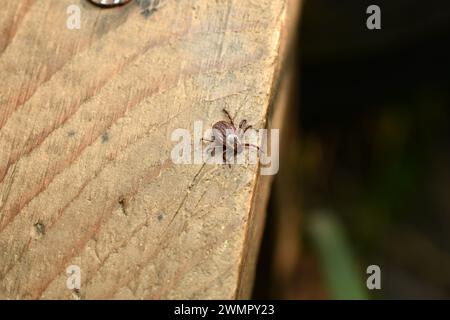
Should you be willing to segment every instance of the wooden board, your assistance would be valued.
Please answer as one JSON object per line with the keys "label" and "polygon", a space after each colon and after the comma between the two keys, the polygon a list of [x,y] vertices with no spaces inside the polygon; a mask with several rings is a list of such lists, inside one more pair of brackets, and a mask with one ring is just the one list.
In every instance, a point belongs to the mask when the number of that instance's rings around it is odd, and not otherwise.
{"label": "wooden board", "polygon": [[[0,298],[17,299],[104,299],[247,298],[251,292],[252,274],[262,229],[270,179],[259,179],[258,166],[181,165],[171,162],[170,153],[174,145],[170,135],[177,128],[193,129],[193,122],[199,120],[210,126],[223,118],[221,111],[224,107],[239,119],[245,118],[257,128],[266,127],[269,107],[274,101],[287,35],[295,31],[293,15],[300,1],[276,0],[240,1],[187,1],[167,0],[164,6],[145,19],[135,4],[109,9],[100,9],[83,0],[5,0],[0,11],[0,240]],[[67,9],[73,3],[81,8],[81,30],[66,28]],[[68,290],[66,268],[76,264],[81,270],[81,290]]]}

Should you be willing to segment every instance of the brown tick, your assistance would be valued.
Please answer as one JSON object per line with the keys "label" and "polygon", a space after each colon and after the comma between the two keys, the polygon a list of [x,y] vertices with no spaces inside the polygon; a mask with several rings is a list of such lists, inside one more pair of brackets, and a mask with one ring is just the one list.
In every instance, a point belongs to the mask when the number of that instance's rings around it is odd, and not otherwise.
{"label": "brown tick", "polygon": [[[260,147],[249,143],[243,143],[244,135],[247,130],[252,128],[252,126],[247,124],[247,120],[243,119],[240,123],[238,128],[235,127],[234,121],[227,110],[223,109],[223,111],[228,119],[228,121],[223,121],[223,120],[216,122],[213,126],[212,140],[202,138],[201,140],[204,141],[213,142],[215,147],[221,147],[223,160],[224,163],[227,163],[227,156],[231,153],[233,157],[237,156],[239,154],[243,151],[244,147],[253,147],[260,151]],[[228,163],[230,167],[232,166]]]}

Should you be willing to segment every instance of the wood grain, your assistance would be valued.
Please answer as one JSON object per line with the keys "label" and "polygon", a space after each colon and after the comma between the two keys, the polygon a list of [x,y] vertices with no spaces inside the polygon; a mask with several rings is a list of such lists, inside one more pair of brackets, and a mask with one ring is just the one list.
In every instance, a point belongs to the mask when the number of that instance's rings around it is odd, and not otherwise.
{"label": "wood grain", "polygon": [[[222,118],[221,109],[226,107],[239,118],[245,118],[259,128],[266,126],[269,106],[273,104],[286,34],[292,33],[294,24],[287,24],[289,8],[297,8],[297,1],[280,0],[244,1],[171,1],[148,17],[144,17],[137,6],[132,4],[115,9],[99,9],[86,1],[60,0],[6,0],[0,13],[0,208],[0,298],[17,299],[96,299],[122,298],[126,299],[225,298],[249,297],[252,282],[241,280],[254,266],[254,259],[246,260],[247,252],[257,253],[258,241],[249,236],[255,229],[252,214],[259,191],[258,166],[176,165],[169,158],[174,144],[170,134],[177,128],[192,129],[193,121],[200,120],[209,125]],[[70,265],[79,265],[82,273],[81,289],[77,293],[66,288],[66,268]],[[70,30],[66,27],[67,7],[75,3],[81,7],[81,30]],[[263,221],[264,209],[258,209],[258,214]],[[268,189],[269,179],[262,185]]]}

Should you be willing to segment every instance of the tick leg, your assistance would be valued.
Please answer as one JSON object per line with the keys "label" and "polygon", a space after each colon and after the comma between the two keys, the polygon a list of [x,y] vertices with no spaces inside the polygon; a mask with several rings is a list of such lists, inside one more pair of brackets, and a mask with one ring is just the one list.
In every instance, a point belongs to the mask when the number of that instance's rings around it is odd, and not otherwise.
{"label": "tick leg", "polygon": [[[206,139],[202,137],[200,140],[203,142],[206,142],[204,141],[212,143],[215,141],[213,140]],[[207,150],[206,150],[208,153],[208,149],[212,149],[213,150],[209,153],[212,154],[213,154],[214,149],[211,145],[210,143],[207,147]]]}
{"label": "tick leg", "polygon": [[230,114],[229,113],[226,109],[222,109],[222,110],[225,114],[229,120],[230,122],[233,126],[234,128],[234,121]]}
{"label": "tick leg", "polygon": [[252,147],[256,148],[259,152],[262,152],[259,146],[253,144],[245,143],[244,146],[247,147]]}
{"label": "tick leg", "polygon": [[[226,152],[228,151],[224,150],[223,153],[223,160],[224,164],[227,164]],[[228,164],[229,168],[231,168],[231,164],[229,162]]]}
{"label": "tick leg", "polygon": [[247,121],[248,120],[244,119],[240,122],[239,127],[239,129],[243,130],[243,132],[244,134],[247,130],[252,128],[252,125],[247,125]]}
{"label": "tick leg", "polygon": [[207,155],[208,153],[210,157],[215,155],[215,150],[214,146],[210,143],[214,143],[216,141],[212,140],[206,139],[202,137],[200,140],[202,142],[210,142],[209,146],[208,144],[205,151]]}

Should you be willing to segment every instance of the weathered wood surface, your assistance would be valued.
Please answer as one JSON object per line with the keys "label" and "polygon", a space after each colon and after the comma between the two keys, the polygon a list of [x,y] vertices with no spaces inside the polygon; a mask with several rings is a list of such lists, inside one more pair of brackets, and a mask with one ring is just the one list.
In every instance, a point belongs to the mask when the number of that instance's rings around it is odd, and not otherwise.
{"label": "weathered wood surface", "polygon": [[[269,106],[273,103],[287,35],[293,31],[292,13],[298,8],[298,0],[218,1],[170,1],[146,19],[135,4],[107,10],[97,8],[82,0],[5,0],[0,14],[0,298],[25,299],[77,298],[88,299],[105,298],[145,299],[166,298],[246,298],[250,295],[253,270],[263,224],[270,178],[260,180],[257,165],[222,166],[178,165],[170,161],[171,134],[175,128],[191,129],[195,119],[210,125],[222,118],[221,109],[227,106],[232,113],[260,127],[265,127]],[[66,267],[77,264],[81,269],[81,289],[77,293],[66,288]],[[81,30],[66,29],[67,7],[72,4],[81,6]]]}

